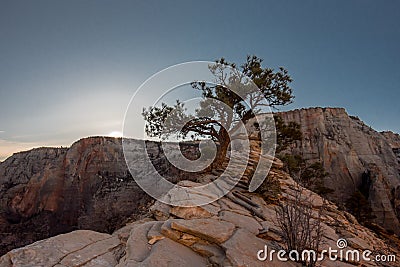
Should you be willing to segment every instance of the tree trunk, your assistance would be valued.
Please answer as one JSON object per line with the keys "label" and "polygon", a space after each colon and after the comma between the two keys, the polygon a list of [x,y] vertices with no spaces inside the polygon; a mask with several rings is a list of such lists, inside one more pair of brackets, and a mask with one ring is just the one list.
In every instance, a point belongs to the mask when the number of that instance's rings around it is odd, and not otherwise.
{"label": "tree trunk", "polygon": [[229,134],[224,130],[223,129],[220,133],[220,138],[219,136],[218,140],[220,144],[218,148],[216,158],[212,165],[214,170],[215,169],[222,168],[227,159],[226,158],[227,153],[229,148],[230,142]]}

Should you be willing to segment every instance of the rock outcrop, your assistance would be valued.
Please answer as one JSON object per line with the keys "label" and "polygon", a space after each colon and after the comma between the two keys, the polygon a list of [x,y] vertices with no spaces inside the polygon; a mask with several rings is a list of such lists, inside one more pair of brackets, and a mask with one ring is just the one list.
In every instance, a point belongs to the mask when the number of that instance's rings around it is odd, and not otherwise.
{"label": "rock outcrop", "polygon": [[400,135],[396,133],[394,133],[390,131],[384,131],[380,133],[387,139],[387,140],[392,148],[393,149],[399,149],[400,147]]}
{"label": "rock outcrop", "polygon": [[400,140],[398,135],[391,133],[379,133],[363,123],[359,118],[348,115],[343,108],[308,108],[279,113],[285,122],[294,121],[300,124],[303,135],[303,139],[291,148],[291,152],[299,154],[309,161],[321,161],[329,176],[325,178],[325,185],[335,190],[329,197],[342,207],[344,202],[358,189],[363,185],[363,174],[368,174],[368,190],[369,200],[373,212],[377,217],[376,222],[390,230],[400,233],[400,209],[399,205],[400,165],[398,155]]}
{"label": "rock outcrop", "polygon": [[[44,238],[78,229],[87,229],[105,232],[111,232],[125,223],[129,219],[134,219],[147,212],[149,206],[153,200],[137,186],[126,165],[121,144],[121,139],[102,137],[93,137],[79,140],[69,148],[40,148],[15,154],[0,164],[0,255],[16,247],[22,246]],[[157,164],[161,170],[164,166],[161,148],[155,143],[149,143],[149,151],[154,154],[154,158],[159,160]],[[136,175],[140,175],[140,167],[138,163]]]}
{"label": "rock outcrop", "polygon": [[[116,266],[120,267],[149,266],[294,266],[301,267],[299,263],[279,261],[275,256],[273,261],[261,261],[257,259],[257,252],[266,248],[278,250],[284,247],[277,221],[274,204],[267,204],[259,194],[246,192],[239,186],[233,190],[241,193],[247,203],[252,203],[251,207],[244,205],[240,205],[241,201],[228,195],[210,204],[198,207],[172,207],[157,201],[151,208],[151,215],[147,218],[129,223],[112,234],[103,234],[91,231],[76,231],[37,242],[22,248],[12,250],[0,258],[0,267],[42,266],[51,266],[63,267],[70,266]],[[345,238],[349,244],[344,250],[369,250],[376,254],[400,256],[398,249],[389,246],[373,232],[357,223],[352,215],[338,209],[333,203],[328,203],[322,225],[324,234],[322,248],[337,249],[336,241],[340,238]],[[295,197],[297,188],[294,181],[275,164],[271,175],[280,182],[282,189],[281,201],[286,204]],[[321,266],[352,266],[356,264],[364,266],[397,266],[395,262],[386,262],[382,265],[374,261],[347,262],[329,261],[326,257]],[[320,196],[305,189],[305,194],[309,196],[314,210],[318,210],[323,202]],[[180,184],[186,186],[195,186],[199,184],[188,181],[181,181]],[[204,180],[212,180],[217,177],[208,176]]]}
{"label": "rock outcrop", "polygon": [[[397,157],[397,159],[400,166],[400,135],[392,132],[390,131],[383,131],[385,132],[381,132],[381,133],[386,139]],[[399,171],[400,174],[400,168],[398,171]]]}
{"label": "rock outcrop", "polygon": [[[135,219],[146,213],[153,200],[135,183],[132,174],[142,178],[143,164],[139,159],[135,166],[135,170],[128,171],[123,151],[121,138],[101,137],[91,137],[77,141],[69,148],[39,148],[24,152],[17,153],[0,163],[0,256],[10,250],[48,237],[78,229],[85,229],[110,233],[130,219]],[[147,151],[153,162],[158,172],[167,172],[175,181],[186,177],[169,164],[159,143],[153,142],[146,142]],[[187,143],[182,145],[181,150],[188,158],[196,156],[198,151],[196,144]],[[134,148],[131,152],[134,158],[140,159],[143,153],[143,141],[131,140]]]}
{"label": "rock outcrop", "polygon": [[[126,165],[120,139],[100,137],[81,139],[69,148],[41,148],[15,154],[0,164],[0,255],[6,253],[0,260],[0,267],[23,266],[257,266],[268,265],[257,260],[257,252],[267,246],[275,250],[285,247],[277,225],[275,210],[276,206],[257,193],[249,193],[243,183],[239,183],[234,190],[221,199],[203,206],[187,208],[169,206],[160,202],[155,202],[137,186],[132,176],[142,177],[140,161],[131,175]],[[348,241],[349,249],[370,250],[376,254],[399,255],[399,240],[391,231],[400,234],[400,136],[389,132],[378,133],[355,117],[348,116],[344,109],[334,108],[314,108],[285,112],[280,114],[285,121],[296,121],[301,125],[303,140],[286,151],[301,154],[308,162],[321,161],[330,175],[325,178],[325,185],[335,190],[331,197],[323,222],[324,234],[324,246],[336,248],[336,239],[344,238]],[[368,190],[368,198],[377,222],[375,232],[360,225],[354,217],[343,210],[344,202],[358,189],[366,186]],[[218,177],[220,170],[215,170],[210,174],[201,177],[183,176],[166,162],[159,144],[149,142],[148,152],[160,173],[168,172],[171,179],[183,186],[191,187],[212,181]],[[296,190],[294,181],[282,169],[282,163],[277,159],[271,159],[273,168],[269,174],[283,187],[281,195],[272,197],[273,202],[288,203],[293,200]],[[251,157],[242,181],[248,184],[257,156]],[[304,189],[311,198],[315,212],[321,207],[322,199],[319,195]],[[197,153],[196,146],[184,145],[188,159]],[[274,261],[267,266],[300,266],[293,263]],[[339,266],[337,262],[324,261],[323,266]],[[364,262],[364,266],[380,266],[378,262]],[[340,266],[351,266],[355,263],[340,262]],[[239,159],[232,159],[238,164],[245,164]],[[167,197],[175,196],[172,190]],[[397,266],[387,262],[385,266]],[[198,198],[208,198],[206,194]]]}

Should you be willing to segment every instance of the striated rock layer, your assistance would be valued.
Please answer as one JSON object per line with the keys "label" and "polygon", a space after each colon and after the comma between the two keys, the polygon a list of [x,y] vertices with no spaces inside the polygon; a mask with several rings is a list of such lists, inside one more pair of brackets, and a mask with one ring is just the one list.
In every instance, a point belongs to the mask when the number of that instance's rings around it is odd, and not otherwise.
{"label": "striated rock layer", "polygon": [[[0,164],[0,254],[9,253],[1,258],[0,266],[160,266],[166,262],[175,266],[208,265],[259,266],[259,262],[255,261],[254,250],[266,243],[273,247],[281,242],[274,223],[275,214],[273,205],[268,205],[256,194],[247,194],[262,210],[247,210],[233,201],[231,195],[198,209],[174,208],[157,203],[152,206],[153,217],[131,223],[111,234],[114,230],[133,220],[143,218],[153,203],[152,199],[137,186],[126,166],[121,145],[121,139],[98,137],[79,140],[69,148],[42,148],[16,154]],[[399,160],[400,138],[397,134],[376,132],[356,118],[348,116],[344,109],[328,108],[313,108],[280,113],[285,121],[298,121],[302,128],[304,139],[291,148],[292,152],[301,154],[309,161],[321,160],[329,174],[324,184],[336,190],[331,196],[338,206],[331,204],[329,218],[325,218],[326,241],[334,247],[334,240],[339,237],[350,238],[351,246],[359,248],[372,247],[374,251],[392,251],[375,234],[361,226],[348,214],[337,209],[358,188],[368,186],[369,201],[379,224],[399,234],[400,194]],[[167,170],[177,182],[183,178],[167,164],[157,143],[150,143],[149,151],[161,172]],[[278,175],[285,192],[290,192],[291,178],[282,172],[274,170],[270,174]],[[78,229],[87,229],[110,234],[101,234],[93,231],[81,230],[47,239],[20,249],[11,250],[39,240]],[[133,176],[142,177],[140,160]],[[187,146],[189,155],[197,152]],[[283,198],[290,198],[290,194],[283,193]],[[191,187],[190,181],[181,182]],[[312,195],[317,200],[321,198],[317,195]]]}
{"label": "striated rock layer", "polygon": [[325,185],[336,191],[329,197],[341,206],[357,189],[367,186],[368,196],[373,212],[377,217],[376,222],[388,229],[400,234],[400,226],[399,222],[400,214],[400,165],[399,160],[400,136],[392,133],[379,133],[363,123],[359,118],[348,115],[344,108],[308,108],[279,113],[285,122],[294,121],[300,124],[303,135],[303,139],[290,149],[292,152],[300,154],[308,161],[321,161],[330,175],[325,179]]}
{"label": "striated rock layer", "polygon": [[[0,255],[5,253],[11,249],[28,244],[34,241],[78,229],[88,229],[105,232],[111,232],[126,222],[130,218],[135,218],[147,211],[152,199],[138,187],[127,168],[122,150],[121,139],[102,137],[93,137],[80,140],[68,148],[40,148],[15,154],[0,164]],[[154,159],[158,159],[157,166],[162,170],[165,166],[161,148],[155,143],[149,143],[149,153],[153,154]],[[137,162],[134,174],[141,175],[141,163]],[[132,140],[140,146],[141,142]]]}
{"label": "striated rock layer", "polygon": [[[151,208],[151,217],[127,224],[110,235],[89,231],[76,231],[46,239],[9,252],[0,259],[0,267],[47,266],[67,267],[72,266],[115,266],[119,267],[152,266],[274,266],[302,266],[298,263],[278,261],[275,253],[273,260],[259,261],[256,254],[266,246],[271,250],[279,250],[285,247],[281,238],[275,211],[276,205],[266,203],[262,197],[255,193],[249,193],[237,187],[233,190],[243,195],[239,199],[230,194],[212,203],[199,207],[172,207],[157,201]],[[391,247],[373,232],[357,223],[353,216],[339,209],[332,203],[327,203],[322,225],[323,232],[321,249],[338,249],[337,242],[338,238],[345,238],[348,245],[344,250],[371,251],[373,255],[394,255],[398,260],[399,250],[395,247]],[[283,190],[279,200],[286,204],[294,199],[299,189],[288,175],[277,168],[278,164],[274,164],[273,171],[269,174],[279,181]],[[320,262],[321,266],[398,266],[396,262],[358,261],[339,262],[329,260],[326,256],[324,261]],[[322,198],[306,189],[302,189],[309,200],[314,212],[317,213],[323,202]],[[201,185],[187,180],[179,183],[184,186],[196,186]],[[246,199],[246,203],[252,203],[251,206],[241,205],[241,199]],[[203,181],[218,178],[208,175]],[[201,197],[207,197],[203,192]]]}

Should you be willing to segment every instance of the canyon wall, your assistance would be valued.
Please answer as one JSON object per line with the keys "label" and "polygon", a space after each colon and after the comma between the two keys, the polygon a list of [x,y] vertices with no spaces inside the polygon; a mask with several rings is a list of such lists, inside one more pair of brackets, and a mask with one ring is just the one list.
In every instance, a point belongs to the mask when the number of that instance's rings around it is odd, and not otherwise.
{"label": "canyon wall", "polygon": [[[25,152],[16,153],[0,164],[0,254],[41,239],[78,229],[87,229],[110,233],[128,221],[140,218],[146,214],[153,200],[137,186],[133,177],[142,177],[140,161],[131,174],[126,165],[120,138],[93,137],[77,141],[69,148],[40,148]],[[310,162],[321,161],[330,175],[324,179],[325,185],[336,191],[328,197],[342,208],[346,200],[360,187],[368,186],[368,199],[377,218],[376,223],[399,234],[400,196],[400,136],[390,132],[378,133],[355,117],[349,116],[343,108],[310,108],[279,113],[285,121],[297,121],[301,126],[304,138],[291,147],[289,152],[298,153]],[[160,171],[167,172],[175,182],[185,179],[194,180],[192,176],[183,177],[180,172],[168,165],[158,143],[148,142],[148,153]],[[196,146],[188,145],[183,146],[183,151],[189,157],[197,154]],[[132,140],[140,148],[143,142]]]}
{"label": "canyon wall", "polygon": [[301,155],[310,162],[321,161],[329,176],[325,178],[324,185],[336,191],[328,196],[340,206],[344,205],[345,201],[359,188],[368,186],[368,199],[374,214],[377,218],[376,222],[388,229],[399,233],[400,197],[399,187],[400,183],[400,168],[398,150],[400,146],[399,136],[392,133],[380,133],[365,124],[357,117],[349,116],[343,108],[308,108],[279,113],[285,122],[294,121],[300,124],[303,138],[290,148],[288,152],[296,153]]}
{"label": "canyon wall", "polygon": [[[207,205],[191,207],[173,207],[158,201],[152,206],[148,217],[127,224],[111,234],[107,234],[84,230],[79,230],[49,238],[9,252],[0,258],[0,267],[35,266],[49,267],[54,266],[81,266],[85,267],[112,266],[119,267],[152,266],[227,266],[240,267],[244,266],[299,267],[304,265],[291,261],[282,261],[273,254],[272,259],[262,252],[267,247],[268,252],[277,251],[286,247],[276,215],[276,203],[268,203],[259,193],[250,193],[240,186],[233,189],[231,193]],[[282,189],[279,201],[285,206],[298,200],[298,189],[302,192],[301,203],[309,206],[314,214],[318,214],[323,206],[326,211],[322,217],[321,227],[322,231],[320,249],[337,249],[337,240],[345,238],[347,247],[342,251],[371,251],[371,261],[360,258],[360,260],[336,261],[329,260],[326,252],[324,260],[318,262],[318,266],[332,267],[339,266],[347,267],[358,266],[379,266],[394,267],[399,265],[394,261],[379,262],[372,259],[378,254],[399,258],[399,239],[393,235],[374,232],[358,223],[352,215],[340,209],[331,202],[326,202],[318,195],[304,188],[298,187],[292,178],[281,170],[283,164],[275,159],[269,174],[271,179],[278,181]],[[218,177],[211,174],[205,174],[202,183],[187,181],[178,182],[183,186],[199,186]],[[213,197],[211,192],[192,191],[190,199]],[[187,195],[176,194],[177,191],[171,190],[168,195],[187,199]],[[215,188],[224,187],[224,183],[219,183]],[[243,166],[243,161],[234,163]],[[264,259],[258,260],[257,255]],[[282,256],[287,259],[287,254]]]}
{"label": "canyon wall", "polygon": [[[148,212],[148,208],[154,200],[138,186],[133,178],[132,174],[136,177],[143,177],[142,173],[144,166],[142,160],[144,142],[130,139],[132,158],[136,160],[134,169],[129,172],[124,157],[121,138],[101,137],[91,137],[77,141],[69,148],[39,148],[24,152],[17,153],[0,163],[0,255],[16,247],[22,246],[47,237],[77,229],[87,229],[110,233],[122,225],[127,221],[136,219]],[[168,172],[169,179],[190,179],[169,164],[165,157],[162,146],[155,142],[146,142],[147,152],[158,172]],[[198,150],[196,144],[184,144],[181,148],[182,152],[189,157],[197,154]]]}
{"label": "canyon wall", "polygon": [[[134,219],[147,211],[147,206],[151,204],[152,199],[137,186],[126,165],[121,144],[121,139],[101,137],[94,137],[79,140],[69,148],[40,148],[15,154],[0,164],[0,255],[12,249],[47,237],[77,229],[88,229],[104,232],[111,232],[123,224],[129,219]],[[152,144],[150,150],[159,155],[159,146]]]}

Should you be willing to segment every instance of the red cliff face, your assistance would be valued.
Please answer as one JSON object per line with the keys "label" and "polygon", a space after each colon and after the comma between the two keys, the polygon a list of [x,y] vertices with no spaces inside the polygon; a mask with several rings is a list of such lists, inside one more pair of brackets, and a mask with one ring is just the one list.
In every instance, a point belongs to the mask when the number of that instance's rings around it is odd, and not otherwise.
{"label": "red cliff face", "polygon": [[121,225],[131,216],[135,216],[144,212],[151,199],[136,185],[125,164],[120,139],[99,137],[79,140],[68,149],[60,148],[41,148],[15,154],[0,165],[0,254],[5,252],[12,248],[26,244],[52,235],[77,229],[88,229],[109,232]]}
{"label": "red cliff face", "polygon": [[300,124],[303,135],[303,139],[291,148],[291,151],[302,155],[306,159],[310,161],[321,160],[329,175],[325,180],[325,185],[335,190],[331,198],[341,205],[363,184],[362,173],[368,173],[369,201],[374,213],[377,217],[376,222],[388,229],[399,232],[400,207],[399,203],[400,173],[399,175],[400,166],[395,151],[396,146],[400,144],[398,135],[383,134],[373,130],[356,117],[349,116],[343,108],[310,108],[279,113],[286,122],[294,121]]}
{"label": "red cliff face", "polygon": [[385,132],[381,132],[381,133],[387,140],[392,148],[393,149],[400,149],[400,135],[396,133],[394,133],[390,131],[383,131]]}
{"label": "red cliff face", "polygon": [[[397,158],[399,165],[400,167],[400,135],[389,131],[381,132],[381,134],[385,137],[392,149]],[[399,171],[400,174],[400,168],[398,171]]]}

